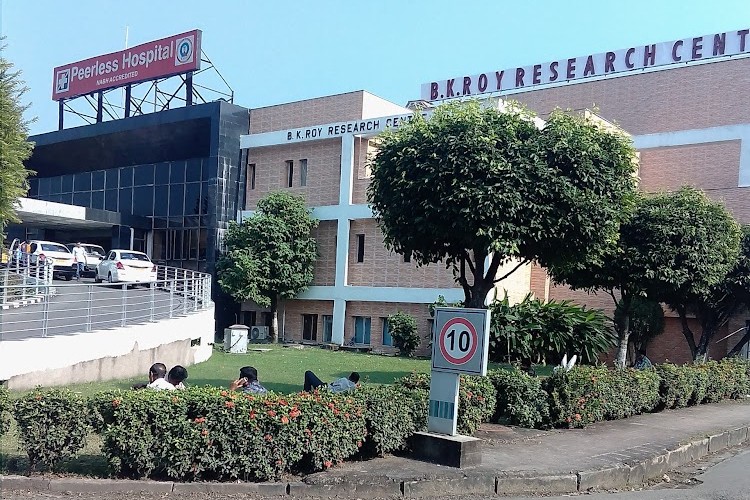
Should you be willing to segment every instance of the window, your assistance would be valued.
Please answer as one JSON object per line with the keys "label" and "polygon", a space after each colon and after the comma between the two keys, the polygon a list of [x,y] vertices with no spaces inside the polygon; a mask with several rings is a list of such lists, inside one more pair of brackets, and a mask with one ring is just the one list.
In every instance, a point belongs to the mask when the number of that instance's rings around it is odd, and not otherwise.
{"label": "window", "polygon": [[363,344],[368,345],[370,344],[371,324],[371,317],[364,317],[354,316],[355,328],[355,333],[354,338],[355,344]]}
{"label": "window", "polygon": [[387,317],[381,317],[382,325],[382,346],[393,346],[393,340],[390,331],[388,319]]}
{"label": "window", "polygon": [[293,187],[294,162],[291,160],[287,160],[286,162],[287,174],[287,187]]}
{"label": "window", "polygon": [[404,254],[403,259],[405,263],[407,263],[411,262],[411,253],[406,253],[408,254]]}
{"label": "window", "polygon": [[300,186],[306,186],[307,184],[307,175],[308,163],[307,159],[301,159],[300,162]]}
{"label": "window", "polygon": [[318,314],[303,314],[303,340],[310,341],[317,341],[317,322]]}
{"label": "window", "polygon": [[361,264],[364,260],[364,254],[365,234],[357,234],[357,262]]}
{"label": "window", "polygon": [[322,319],[323,323],[323,342],[329,343],[332,342],[332,337],[333,315],[323,315]]}
{"label": "window", "polygon": [[253,190],[256,188],[256,165],[254,164],[249,164],[248,167],[248,173],[250,189]]}

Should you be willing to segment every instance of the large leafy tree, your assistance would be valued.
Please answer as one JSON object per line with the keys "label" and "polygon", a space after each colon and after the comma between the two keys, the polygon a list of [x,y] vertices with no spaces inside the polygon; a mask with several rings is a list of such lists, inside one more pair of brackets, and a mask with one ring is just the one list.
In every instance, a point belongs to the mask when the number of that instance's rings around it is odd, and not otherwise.
{"label": "large leafy tree", "polygon": [[[700,290],[696,293],[691,293],[682,299],[674,298],[670,304],[677,311],[683,310],[694,314],[700,325],[701,331],[699,343],[694,344],[694,335],[684,314],[680,315],[683,331],[688,341],[694,361],[701,362],[706,360],[710,344],[718,330],[726,325],[731,316],[747,307],[750,302],[750,226],[743,226],[739,253],[728,273],[717,283],[706,290]],[[742,347],[745,342],[739,342],[729,354],[736,354]],[[746,342],[747,335],[741,339]]]}
{"label": "large leafy tree", "polygon": [[[628,138],[585,117],[555,111],[544,125],[520,106],[500,104],[490,106],[471,101],[438,106],[430,118],[418,117],[380,136],[378,152],[371,161],[372,177],[368,195],[388,248],[405,255],[411,255],[419,266],[441,262],[451,269],[464,292],[466,307],[484,307],[485,298],[494,285],[522,265],[534,261],[544,266],[577,259],[587,253],[594,262],[602,256],[603,249],[616,239],[621,218],[635,191],[634,151]],[[517,262],[507,275],[497,276],[502,264]]]}
{"label": "large leafy tree", "polygon": [[23,162],[30,157],[33,145],[27,141],[28,134],[27,123],[22,116],[26,108],[19,103],[27,89],[20,78],[20,72],[13,70],[13,64],[2,57],[3,39],[0,37],[0,240],[3,235],[5,226],[10,222],[18,222],[15,212],[19,197],[25,196],[28,190],[27,178],[32,172],[24,167]]}
{"label": "large leafy tree", "polygon": [[697,352],[692,332],[687,327],[688,302],[697,297],[705,297],[725,277],[736,261],[739,249],[739,226],[723,206],[710,200],[705,194],[693,188],[686,187],[675,192],[642,197],[632,214],[621,226],[619,240],[606,253],[604,259],[593,262],[587,258],[562,266],[554,266],[550,270],[556,281],[565,283],[575,289],[602,290],[611,295],[618,309],[617,327],[619,343],[615,364],[621,367],[625,365],[630,334],[630,319],[638,302],[643,298],[665,303],[678,312],[683,326],[683,331],[694,358]]}
{"label": "large leafy tree", "polygon": [[262,307],[269,307],[273,317],[271,338],[278,339],[278,306],[280,300],[292,298],[307,288],[313,280],[313,268],[317,255],[316,242],[311,233],[318,224],[307,207],[303,198],[282,192],[274,192],[258,202],[257,211],[241,223],[231,223],[225,235],[226,252],[221,256],[217,265],[219,282],[222,288],[238,302],[252,300]]}
{"label": "large leafy tree", "polygon": [[[718,317],[711,319],[701,314],[714,315],[720,309],[726,309],[728,305],[716,308],[723,299],[722,283],[738,262],[741,239],[741,227],[721,203],[710,200],[706,194],[693,188],[685,187],[675,193],[658,195],[647,199],[639,210],[639,215],[629,229],[634,233],[629,237],[638,251],[633,257],[651,263],[646,283],[649,297],[665,303],[678,313],[686,340],[694,360],[698,362],[705,360],[709,343],[715,332],[715,321],[724,321]],[[688,315],[692,312],[697,314],[706,327],[697,346],[688,322]]]}

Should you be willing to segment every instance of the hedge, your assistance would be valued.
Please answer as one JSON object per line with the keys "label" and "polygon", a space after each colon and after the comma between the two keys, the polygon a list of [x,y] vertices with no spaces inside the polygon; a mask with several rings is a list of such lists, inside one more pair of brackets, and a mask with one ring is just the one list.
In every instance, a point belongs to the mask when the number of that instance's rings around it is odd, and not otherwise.
{"label": "hedge", "polygon": [[[9,428],[3,409],[11,408],[18,427],[20,445],[28,455],[32,471],[41,463],[52,469],[81,450],[90,431],[98,432],[112,475],[119,477],[181,480],[275,480],[289,473],[305,473],[323,470],[350,458],[364,459],[407,449],[414,432],[426,429],[430,375],[415,373],[397,380],[392,386],[365,386],[350,394],[333,394],[325,390],[284,396],[276,394],[253,395],[212,388],[194,388],[177,392],[135,391],[112,391],[99,393],[88,399],[64,389],[37,389],[10,403],[7,390],[0,389],[0,431]],[[530,427],[583,427],[597,421],[624,418],[635,414],[746,396],[750,391],[749,363],[734,358],[700,365],[679,366],[667,364],[646,370],[610,370],[600,367],[577,367],[568,372],[560,371],[543,380],[517,370],[492,370],[486,378],[462,376],[459,397],[458,432],[471,435],[482,423],[490,420]]]}
{"label": "hedge", "polygon": [[10,396],[8,390],[4,386],[0,386],[0,437],[9,430],[10,424],[9,414],[11,410],[11,403]]}

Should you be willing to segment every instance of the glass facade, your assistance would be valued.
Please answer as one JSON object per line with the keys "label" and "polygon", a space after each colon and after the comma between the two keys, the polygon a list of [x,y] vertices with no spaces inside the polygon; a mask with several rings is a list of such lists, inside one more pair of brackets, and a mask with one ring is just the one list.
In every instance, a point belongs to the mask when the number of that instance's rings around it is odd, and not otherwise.
{"label": "glass facade", "polygon": [[210,185],[209,180],[217,176],[215,163],[207,159],[198,158],[186,160],[124,167],[50,177],[30,179],[31,187],[29,196],[38,199],[142,216],[151,219],[153,234],[153,251],[152,258],[156,261],[206,261],[209,220],[208,214]]}

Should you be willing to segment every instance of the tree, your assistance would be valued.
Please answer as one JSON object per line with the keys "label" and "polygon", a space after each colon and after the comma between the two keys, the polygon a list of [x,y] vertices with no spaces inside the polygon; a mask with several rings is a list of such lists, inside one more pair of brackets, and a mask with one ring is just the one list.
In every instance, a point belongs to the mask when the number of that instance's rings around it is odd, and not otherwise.
{"label": "tree", "polygon": [[[636,296],[632,302],[629,313],[627,317],[629,328],[629,340],[635,353],[646,353],[648,344],[655,338],[663,333],[665,325],[665,317],[663,308],[660,303],[642,296]],[[623,321],[626,320],[622,302],[617,301],[614,317],[614,322],[618,331],[622,329]]]}
{"label": "tree", "polygon": [[[439,105],[428,120],[417,115],[410,121],[379,136],[378,153],[371,159],[372,181],[368,189],[368,196],[388,248],[398,253],[411,256],[419,266],[441,262],[451,269],[463,289],[466,307],[484,307],[485,298],[494,285],[528,262],[535,261],[544,266],[557,262],[577,259],[584,253],[599,257],[604,246],[616,238],[623,209],[635,191],[634,151],[628,138],[598,125],[591,119],[555,111],[542,128],[531,114],[517,105],[482,106],[476,101]],[[498,277],[500,265],[516,261],[515,267],[506,275]]]}
{"label": "tree", "polygon": [[[715,332],[713,326],[720,318],[711,319],[707,316],[727,307],[716,308],[722,300],[722,283],[738,261],[741,236],[740,226],[721,203],[710,200],[706,194],[693,188],[684,187],[676,193],[658,195],[647,199],[640,209],[640,215],[630,227],[633,233],[629,238],[641,244],[633,246],[640,251],[633,258],[647,260],[651,265],[646,284],[648,297],[665,303],[678,313],[684,334],[693,358],[696,362],[704,362],[709,342]],[[697,346],[688,322],[689,312],[695,312],[706,326]]]}
{"label": "tree", "polygon": [[[30,157],[33,146],[28,140],[28,122],[24,120],[23,114],[27,107],[19,104],[20,100],[27,89],[20,78],[20,72],[12,70],[14,65],[0,55],[0,239],[4,236],[5,226],[10,222],[19,222],[14,210],[19,198],[26,195],[29,188],[27,178],[34,173],[24,167],[23,162]],[[0,53],[4,47],[0,45]]]}
{"label": "tree", "polygon": [[393,340],[394,346],[399,349],[399,354],[405,356],[411,357],[419,346],[420,342],[420,338],[417,329],[417,324],[414,317],[400,311],[388,317],[388,327]]}
{"label": "tree", "polygon": [[[706,360],[710,343],[719,329],[726,325],[730,317],[750,305],[750,226],[743,226],[740,238],[740,251],[733,265],[724,278],[704,292],[693,293],[685,297],[682,302],[678,302],[672,305],[675,309],[682,308],[689,313],[693,313],[700,324],[701,330],[701,336],[697,345],[691,344],[691,352],[695,361],[702,362]],[[694,335],[687,321],[680,315],[683,331],[688,339],[694,339]],[[730,351],[729,355],[737,354],[744,344],[742,341]]]}
{"label": "tree", "polygon": [[619,241],[608,249],[603,260],[592,262],[586,259],[551,268],[550,271],[556,281],[565,283],[575,289],[604,290],[612,297],[619,311],[620,321],[616,322],[619,344],[615,364],[621,367],[625,366],[630,334],[630,321],[636,302],[644,297],[654,301],[666,303],[678,312],[691,352],[695,357],[695,341],[687,328],[687,309],[683,302],[689,298],[704,295],[723,278],[736,260],[739,244],[739,227],[722,206],[709,200],[705,194],[692,188],[686,187],[677,192],[643,197],[638,201],[632,215],[621,225]]}
{"label": "tree", "polygon": [[316,242],[311,232],[319,222],[313,218],[302,197],[276,191],[258,202],[257,211],[241,223],[231,223],[224,239],[226,250],[217,263],[219,282],[222,288],[238,302],[252,300],[262,307],[269,307],[272,315],[271,339],[278,339],[278,305],[280,300],[292,298],[307,288],[313,280],[313,269],[317,256]]}

